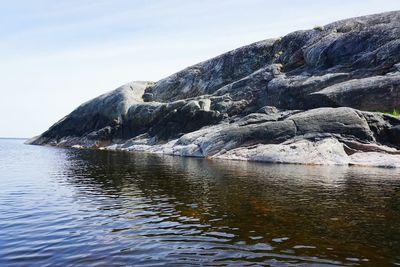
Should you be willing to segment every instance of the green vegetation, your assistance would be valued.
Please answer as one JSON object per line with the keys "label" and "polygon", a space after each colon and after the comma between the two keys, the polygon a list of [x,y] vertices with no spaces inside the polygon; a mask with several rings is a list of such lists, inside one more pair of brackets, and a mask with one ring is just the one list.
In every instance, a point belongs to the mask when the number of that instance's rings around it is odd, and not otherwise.
{"label": "green vegetation", "polygon": [[315,25],[313,29],[315,30],[324,31],[324,27],[319,25]]}
{"label": "green vegetation", "polygon": [[400,116],[400,110],[399,109],[395,109],[391,112],[385,112],[383,113],[388,114],[398,117]]}
{"label": "green vegetation", "polygon": [[280,57],[283,53],[283,51],[277,51],[279,52],[275,53],[274,57],[276,58]]}

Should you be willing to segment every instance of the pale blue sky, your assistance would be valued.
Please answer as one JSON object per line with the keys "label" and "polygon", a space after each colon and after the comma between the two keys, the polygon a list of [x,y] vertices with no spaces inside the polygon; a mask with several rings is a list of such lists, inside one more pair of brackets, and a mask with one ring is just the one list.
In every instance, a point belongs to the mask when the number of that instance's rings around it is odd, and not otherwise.
{"label": "pale blue sky", "polygon": [[320,1],[298,1],[224,0],[212,1],[166,0],[162,1],[94,0],[76,0],[60,1],[48,0],[4,1],[0,0],[0,137],[29,137],[39,134],[83,102],[130,81],[137,80],[149,80],[156,81],[185,67],[227,51],[259,40],[281,36],[295,30],[310,28],[344,18],[400,9],[400,0]]}

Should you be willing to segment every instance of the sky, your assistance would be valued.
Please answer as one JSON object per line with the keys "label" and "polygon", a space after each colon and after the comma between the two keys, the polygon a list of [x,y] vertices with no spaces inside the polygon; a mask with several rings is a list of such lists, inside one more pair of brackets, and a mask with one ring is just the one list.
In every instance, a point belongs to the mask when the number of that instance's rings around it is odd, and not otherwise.
{"label": "sky", "polygon": [[131,81],[138,80],[156,81],[184,68],[238,47],[260,40],[282,36],[295,30],[312,28],[317,25],[323,25],[340,19],[400,9],[400,0],[365,0],[305,1],[285,0],[278,1],[244,0],[205,0],[201,1],[179,0],[148,0],[144,1],[128,0],[25,0],[0,0],[0,137],[31,137],[41,133],[82,103]]}

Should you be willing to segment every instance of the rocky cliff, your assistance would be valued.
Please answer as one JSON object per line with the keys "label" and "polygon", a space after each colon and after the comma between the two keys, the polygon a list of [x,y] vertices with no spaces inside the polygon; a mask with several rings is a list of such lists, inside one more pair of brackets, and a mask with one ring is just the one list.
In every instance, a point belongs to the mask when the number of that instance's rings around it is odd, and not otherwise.
{"label": "rocky cliff", "polygon": [[189,67],[157,82],[132,82],[83,104],[41,135],[30,140],[29,144],[142,151],[187,156],[311,164],[352,164],[377,166],[400,167],[400,119],[380,112],[389,112],[400,108],[400,11],[396,11],[344,20],[306,30],[294,32],[280,38],[261,41],[229,52]]}

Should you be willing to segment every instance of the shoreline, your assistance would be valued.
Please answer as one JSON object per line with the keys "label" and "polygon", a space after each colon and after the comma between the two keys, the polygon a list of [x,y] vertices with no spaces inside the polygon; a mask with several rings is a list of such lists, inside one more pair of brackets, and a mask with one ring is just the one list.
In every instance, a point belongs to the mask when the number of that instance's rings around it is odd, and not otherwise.
{"label": "shoreline", "polygon": [[[232,156],[232,152],[227,155],[224,154],[215,156],[207,157],[202,156],[178,153],[178,150],[169,150],[173,147],[148,146],[147,148],[142,146],[135,146],[124,148],[120,147],[124,144],[118,143],[102,147],[86,147],[79,145],[66,146],[48,145],[39,145],[42,146],[58,148],[75,149],[102,151],[121,152],[130,153],[140,153],[164,156],[163,155],[186,158],[194,158],[210,160],[237,161],[257,162],[258,163],[292,165],[315,166],[329,166],[352,167],[366,167],[379,168],[400,169],[400,155],[393,155],[377,152],[361,152],[353,154],[355,156],[346,156],[343,154],[331,156],[342,158],[342,160],[334,161],[330,160],[325,162],[321,161],[321,158],[315,161],[309,160],[311,157],[305,153],[298,156],[298,160],[275,156],[275,158],[271,157],[258,158],[254,157],[236,156]],[[248,148],[244,147],[237,150],[245,150]],[[334,145],[344,145],[338,142]],[[29,146],[33,144],[25,144]],[[333,140],[327,140],[333,142]]]}

